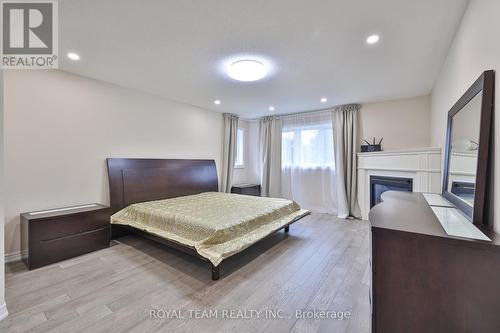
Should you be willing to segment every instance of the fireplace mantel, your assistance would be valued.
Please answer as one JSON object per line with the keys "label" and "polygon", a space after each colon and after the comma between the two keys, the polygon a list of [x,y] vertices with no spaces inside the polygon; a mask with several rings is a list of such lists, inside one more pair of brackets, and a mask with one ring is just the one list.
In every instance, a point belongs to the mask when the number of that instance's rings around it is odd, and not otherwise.
{"label": "fireplace mantel", "polygon": [[367,220],[370,207],[370,176],[403,177],[413,179],[413,186],[414,192],[437,193],[441,192],[441,148],[422,148],[420,149],[413,149],[362,153],[358,153],[358,199],[360,206],[363,219]]}

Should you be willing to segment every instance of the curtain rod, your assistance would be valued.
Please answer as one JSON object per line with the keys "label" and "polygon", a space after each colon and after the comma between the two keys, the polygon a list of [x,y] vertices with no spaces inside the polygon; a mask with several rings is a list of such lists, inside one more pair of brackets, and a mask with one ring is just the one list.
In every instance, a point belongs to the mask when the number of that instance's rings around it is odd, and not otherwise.
{"label": "curtain rod", "polygon": [[249,118],[251,119],[240,117],[240,119],[247,121],[258,121],[263,118],[266,117],[283,117],[296,115],[303,114],[309,114],[320,113],[330,111],[338,107],[356,105],[361,106],[361,104],[357,103],[348,103],[350,104],[345,104],[332,106],[327,108],[308,111],[303,111],[291,113],[283,114],[278,114],[262,116],[257,118]]}

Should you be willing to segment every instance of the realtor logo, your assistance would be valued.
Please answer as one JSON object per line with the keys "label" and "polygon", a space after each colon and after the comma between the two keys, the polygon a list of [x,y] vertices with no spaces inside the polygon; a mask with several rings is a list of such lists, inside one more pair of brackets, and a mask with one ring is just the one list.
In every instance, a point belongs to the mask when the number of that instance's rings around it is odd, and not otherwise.
{"label": "realtor logo", "polygon": [[2,32],[1,65],[1,69],[38,69],[57,68],[58,64],[57,57],[57,1],[35,1],[1,1]]}

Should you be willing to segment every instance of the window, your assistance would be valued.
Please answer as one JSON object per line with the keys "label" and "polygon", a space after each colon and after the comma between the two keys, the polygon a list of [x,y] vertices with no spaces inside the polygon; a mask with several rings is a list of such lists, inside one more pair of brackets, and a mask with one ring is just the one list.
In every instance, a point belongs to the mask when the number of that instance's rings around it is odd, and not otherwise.
{"label": "window", "polygon": [[282,127],[281,140],[282,148],[281,191],[282,197],[293,200],[312,211],[337,214],[337,201],[336,174],[334,156],[332,121],[332,112],[328,111],[309,113],[295,114],[282,117]]}
{"label": "window", "polygon": [[242,128],[238,128],[237,133],[236,151],[235,168],[244,168],[244,129]]}
{"label": "window", "polygon": [[333,132],[331,122],[327,122],[318,124],[288,127],[283,129],[282,136],[282,168],[298,168],[302,169],[321,168],[334,168],[333,139]]}

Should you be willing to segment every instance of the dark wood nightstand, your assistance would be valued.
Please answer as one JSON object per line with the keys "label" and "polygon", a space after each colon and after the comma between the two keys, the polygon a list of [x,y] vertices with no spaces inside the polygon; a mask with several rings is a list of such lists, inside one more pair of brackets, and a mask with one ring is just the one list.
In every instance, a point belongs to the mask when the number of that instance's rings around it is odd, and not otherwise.
{"label": "dark wood nightstand", "polygon": [[110,212],[109,207],[98,204],[83,205],[21,214],[21,238],[22,260],[30,270],[87,253],[108,247],[110,243]]}
{"label": "dark wood nightstand", "polygon": [[260,185],[252,184],[235,184],[237,185],[233,185],[231,189],[231,193],[256,196],[261,196],[261,187]]}

